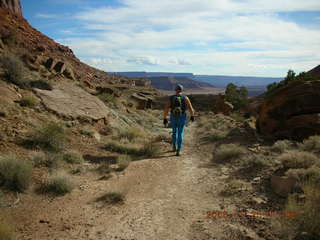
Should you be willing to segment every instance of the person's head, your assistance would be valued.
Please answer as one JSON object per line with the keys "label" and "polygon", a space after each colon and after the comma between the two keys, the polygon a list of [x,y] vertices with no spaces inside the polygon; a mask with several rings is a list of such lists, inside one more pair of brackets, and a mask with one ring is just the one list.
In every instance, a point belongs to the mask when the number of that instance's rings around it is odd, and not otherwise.
{"label": "person's head", "polygon": [[176,85],[175,90],[177,94],[182,92],[183,90],[183,86],[181,84],[177,84],[179,85]]}

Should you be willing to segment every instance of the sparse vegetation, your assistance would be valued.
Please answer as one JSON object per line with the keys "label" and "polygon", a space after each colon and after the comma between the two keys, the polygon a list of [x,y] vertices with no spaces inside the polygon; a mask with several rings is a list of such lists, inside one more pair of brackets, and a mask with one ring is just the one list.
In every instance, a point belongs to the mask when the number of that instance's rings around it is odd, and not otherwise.
{"label": "sparse vegetation", "polygon": [[104,103],[109,105],[113,107],[116,107],[116,100],[113,94],[105,93],[101,93],[103,94],[98,95],[99,99],[104,102]]}
{"label": "sparse vegetation", "polygon": [[305,169],[302,168],[298,169],[289,169],[286,173],[286,175],[293,177],[299,181],[302,184],[310,183],[311,182],[319,186],[320,186],[320,168],[316,166],[312,166],[312,167]]}
{"label": "sparse vegetation", "polygon": [[67,139],[65,130],[61,125],[57,123],[52,122],[43,126],[37,130],[36,131],[33,135],[31,139],[32,145],[36,147],[40,147],[42,149],[53,152],[58,152],[63,150],[65,146],[66,142]]}
{"label": "sparse vegetation", "polygon": [[20,101],[20,106],[24,107],[28,107],[32,108],[33,107],[37,104],[37,100],[34,96],[30,95],[26,95],[25,97],[24,95]]}
{"label": "sparse vegetation", "polygon": [[290,239],[320,239],[320,204],[319,206],[320,198],[320,189],[312,184],[308,184],[303,187],[303,189],[305,196],[305,200],[303,201],[299,200],[295,194],[290,196],[289,197],[287,204],[285,208],[285,212],[289,213],[293,216],[281,220],[282,225],[281,230],[283,237]]}
{"label": "sparse vegetation", "polygon": [[316,163],[319,163],[319,158],[315,155],[311,153],[307,152],[291,151],[290,151],[280,155],[277,159],[283,164],[284,168],[291,168],[293,169],[304,168],[306,169],[310,167]]}
{"label": "sparse vegetation", "polygon": [[221,195],[226,196],[232,196],[240,192],[244,189],[245,185],[245,183],[243,181],[239,180],[233,180],[226,184],[224,189],[221,191]]}
{"label": "sparse vegetation", "polygon": [[117,162],[118,166],[117,171],[122,171],[126,169],[129,165],[131,161],[131,157],[127,155],[121,155],[117,158]]}
{"label": "sparse vegetation", "polygon": [[84,162],[83,156],[80,153],[76,151],[69,151],[63,154],[63,160],[68,163],[73,164],[80,164]]}
{"label": "sparse vegetation", "polygon": [[300,144],[299,148],[302,150],[307,151],[320,152],[320,136],[318,135],[314,136],[312,136],[305,140],[304,140],[302,144]]}
{"label": "sparse vegetation", "polygon": [[139,138],[144,138],[145,136],[145,135],[142,129],[131,127],[133,128],[127,128],[120,130],[119,134],[119,138],[121,139],[123,138],[127,139],[131,142]]}
{"label": "sparse vegetation", "polygon": [[100,202],[101,202],[107,205],[123,204],[125,200],[125,194],[121,192],[110,192],[100,197],[95,201]]}
{"label": "sparse vegetation", "polygon": [[282,153],[286,151],[294,149],[293,148],[293,143],[291,141],[287,140],[279,140],[274,143],[274,144],[271,148],[271,150],[275,152]]}
{"label": "sparse vegetation", "polygon": [[3,240],[16,240],[13,226],[0,217],[0,239]]}
{"label": "sparse vegetation", "polygon": [[44,193],[50,193],[56,195],[64,195],[71,192],[73,190],[74,186],[70,178],[72,178],[71,177],[62,172],[57,172],[50,176],[45,183],[41,186],[40,191]]}
{"label": "sparse vegetation", "polygon": [[241,165],[242,168],[252,171],[257,172],[255,171],[259,171],[271,165],[272,163],[272,159],[269,157],[265,156],[261,154],[253,154],[255,155],[250,155],[246,158],[242,160]]}
{"label": "sparse vegetation", "polygon": [[139,150],[139,154],[137,155],[149,157],[154,157],[159,154],[160,150],[160,146],[158,144],[150,142],[146,142]]}
{"label": "sparse vegetation", "polygon": [[243,147],[237,144],[225,144],[219,146],[214,153],[214,158],[212,159],[216,162],[220,162],[221,163],[226,162],[230,162],[237,159],[241,157],[246,153],[246,149]]}
{"label": "sparse vegetation", "polygon": [[29,81],[25,76],[25,69],[24,64],[20,58],[16,56],[10,55],[6,56],[0,56],[0,64],[4,67],[5,73],[5,77],[7,81],[12,83],[22,88],[27,88],[29,85]]}
{"label": "sparse vegetation", "polygon": [[[212,142],[223,139],[227,137],[227,133],[224,131],[222,131],[217,129],[213,129],[207,132],[207,136],[205,136],[202,139],[206,141]],[[204,134],[205,135],[205,132]]]}
{"label": "sparse vegetation", "polygon": [[31,182],[32,172],[32,164],[29,162],[25,160],[20,159],[16,156],[12,154],[8,154],[10,155],[6,155],[0,156],[0,185],[1,185],[10,190],[15,191],[22,192],[26,190],[29,186]]}
{"label": "sparse vegetation", "polygon": [[60,153],[56,153],[46,152],[48,153],[42,152],[38,152],[31,158],[34,163],[34,166],[37,167],[47,167],[51,169],[57,169],[60,165],[63,159],[63,155]]}

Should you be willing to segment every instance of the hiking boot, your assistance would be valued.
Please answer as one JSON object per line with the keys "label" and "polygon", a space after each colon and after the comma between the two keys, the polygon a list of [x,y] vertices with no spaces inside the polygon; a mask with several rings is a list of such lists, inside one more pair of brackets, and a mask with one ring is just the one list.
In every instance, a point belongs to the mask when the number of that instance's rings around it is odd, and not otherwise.
{"label": "hiking boot", "polygon": [[176,146],[173,146],[173,147],[172,151],[175,152],[177,151]]}
{"label": "hiking boot", "polygon": [[181,155],[180,150],[179,148],[176,152],[176,156],[180,156]]}

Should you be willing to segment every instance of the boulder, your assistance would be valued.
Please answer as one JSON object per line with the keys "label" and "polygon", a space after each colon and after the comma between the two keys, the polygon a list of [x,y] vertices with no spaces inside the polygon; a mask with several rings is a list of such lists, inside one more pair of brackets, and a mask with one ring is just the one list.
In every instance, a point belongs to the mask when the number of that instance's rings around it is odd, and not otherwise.
{"label": "boulder", "polygon": [[51,91],[36,89],[34,90],[39,98],[40,97],[45,107],[50,111],[61,117],[68,119],[91,120],[97,121],[103,119],[105,120],[109,115],[110,111],[108,107],[98,98],[88,93],[81,88],[70,83],[66,83],[55,86],[55,88]]}
{"label": "boulder", "polygon": [[17,15],[22,16],[22,11],[21,7],[20,0],[0,0],[0,8],[4,8],[8,10],[12,13]]}
{"label": "boulder", "polygon": [[133,93],[131,97],[136,103],[137,101],[137,109],[142,110],[146,109],[150,109],[152,108],[153,100],[154,99],[149,96],[147,96],[141,93]]}
{"label": "boulder", "polygon": [[296,185],[297,181],[295,178],[291,177],[272,176],[270,180],[272,190],[277,194],[283,197],[285,197],[290,193],[292,192]]}
{"label": "boulder", "polygon": [[295,81],[286,86],[276,90],[268,96],[266,98],[260,108],[257,121],[257,130],[264,135],[277,138],[291,138],[297,140],[301,140],[312,135],[320,134],[320,80],[315,81]]}

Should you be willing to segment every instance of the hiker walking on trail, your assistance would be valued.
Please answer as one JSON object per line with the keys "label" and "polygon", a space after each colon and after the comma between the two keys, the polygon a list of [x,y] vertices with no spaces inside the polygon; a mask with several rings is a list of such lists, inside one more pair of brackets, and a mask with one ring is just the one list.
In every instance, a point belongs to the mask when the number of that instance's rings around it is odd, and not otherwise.
{"label": "hiker walking on trail", "polygon": [[178,84],[175,88],[176,94],[171,96],[168,100],[165,106],[164,113],[164,118],[163,122],[165,126],[168,124],[168,115],[170,110],[170,121],[172,129],[172,143],[173,149],[176,153],[176,156],[180,156],[181,151],[183,143],[184,133],[185,126],[187,121],[187,117],[186,110],[188,109],[191,115],[190,119],[192,122],[195,120],[194,116],[195,112],[190,101],[188,97],[182,94],[183,89],[182,85]]}

